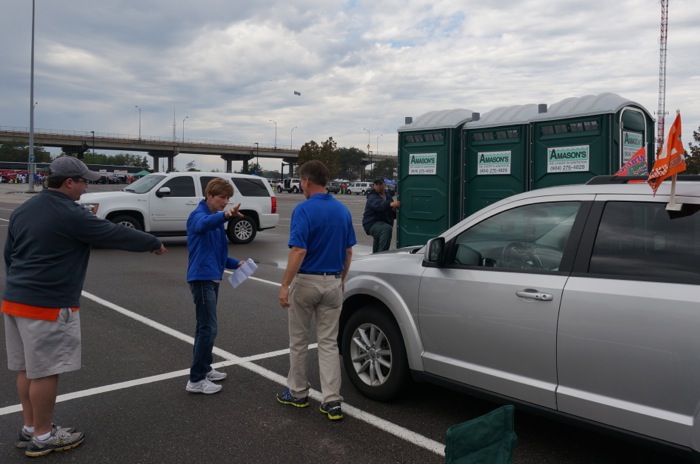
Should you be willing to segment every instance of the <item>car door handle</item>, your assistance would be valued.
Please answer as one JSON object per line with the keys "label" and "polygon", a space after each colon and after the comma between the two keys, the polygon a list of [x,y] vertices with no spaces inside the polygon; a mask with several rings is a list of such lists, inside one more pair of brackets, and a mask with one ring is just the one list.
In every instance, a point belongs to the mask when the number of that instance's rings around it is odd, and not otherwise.
{"label": "car door handle", "polygon": [[516,296],[524,298],[533,299],[541,301],[553,301],[553,295],[551,294],[540,292],[534,289],[524,289],[526,290],[516,291]]}

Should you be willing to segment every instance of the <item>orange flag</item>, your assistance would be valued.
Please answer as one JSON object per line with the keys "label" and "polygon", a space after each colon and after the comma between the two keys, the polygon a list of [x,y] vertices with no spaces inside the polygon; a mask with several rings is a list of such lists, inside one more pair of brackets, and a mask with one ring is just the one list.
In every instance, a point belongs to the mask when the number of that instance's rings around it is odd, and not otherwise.
{"label": "orange flag", "polygon": [[684,156],[684,150],[681,138],[681,116],[679,111],[671,127],[663,148],[659,154],[649,175],[647,181],[655,194],[658,188],[665,179],[686,170],[686,166]]}

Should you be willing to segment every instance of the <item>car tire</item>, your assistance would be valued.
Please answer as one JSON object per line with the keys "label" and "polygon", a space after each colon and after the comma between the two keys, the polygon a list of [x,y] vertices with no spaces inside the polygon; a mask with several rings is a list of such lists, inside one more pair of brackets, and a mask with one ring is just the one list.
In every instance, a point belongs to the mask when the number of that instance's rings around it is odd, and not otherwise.
{"label": "car tire", "polygon": [[138,219],[132,216],[128,215],[120,215],[122,216],[117,216],[111,219],[111,223],[112,222],[116,224],[120,224],[128,228],[137,229],[135,230],[143,231],[144,227]]}
{"label": "car tire", "polygon": [[252,242],[256,235],[257,231],[257,225],[254,219],[248,216],[233,218],[229,223],[227,231],[228,240],[235,244],[246,244]]}
{"label": "car tire", "polygon": [[292,189],[292,193],[299,193],[299,188],[295,186]]}
{"label": "car tire", "polygon": [[276,191],[277,189],[277,193],[282,193],[282,189],[283,190],[281,186],[277,186]]}
{"label": "car tire", "polygon": [[409,379],[409,370],[405,347],[398,325],[382,308],[375,306],[367,306],[361,308],[351,315],[344,327],[341,344],[343,364],[350,380],[359,392],[370,399],[378,401],[386,401],[398,397]]}

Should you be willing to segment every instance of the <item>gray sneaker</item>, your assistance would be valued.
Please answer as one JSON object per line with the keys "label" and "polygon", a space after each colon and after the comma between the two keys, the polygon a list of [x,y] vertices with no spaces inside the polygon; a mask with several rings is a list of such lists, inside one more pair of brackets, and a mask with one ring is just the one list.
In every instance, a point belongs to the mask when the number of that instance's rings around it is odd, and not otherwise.
{"label": "gray sneaker", "polygon": [[75,431],[71,432],[60,427],[54,426],[50,436],[45,440],[39,440],[35,437],[31,439],[24,454],[29,457],[36,457],[45,455],[55,451],[62,451],[71,449],[77,447],[83,442],[85,437],[84,433]]}
{"label": "gray sneaker", "polygon": [[[18,441],[17,439],[16,446],[18,448],[23,449],[27,448],[32,439],[32,434],[26,432],[23,427],[20,431]],[[69,433],[74,432],[74,428],[71,427],[65,428],[57,426],[54,424],[52,424],[52,430],[58,428],[62,428]]]}
{"label": "gray sneaker", "polygon": [[222,387],[223,386],[215,384],[206,378],[200,381],[196,382],[187,381],[186,391],[193,393],[213,394],[221,391]]}
{"label": "gray sneaker", "polygon": [[211,381],[221,381],[223,380],[227,377],[227,373],[222,372],[218,371],[213,368],[206,374],[206,379],[210,380]]}

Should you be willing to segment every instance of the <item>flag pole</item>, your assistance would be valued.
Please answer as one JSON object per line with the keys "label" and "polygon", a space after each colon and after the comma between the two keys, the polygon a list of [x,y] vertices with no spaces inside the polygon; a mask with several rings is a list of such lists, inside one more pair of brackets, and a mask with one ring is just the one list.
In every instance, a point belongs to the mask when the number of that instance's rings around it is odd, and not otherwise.
{"label": "flag pole", "polygon": [[675,173],[672,177],[672,183],[669,203],[665,206],[667,211],[680,211],[683,205],[675,203],[675,195],[677,175]]}
{"label": "flag pole", "polygon": [[[670,200],[666,207],[666,211],[680,211],[683,205],[675,203],[675,196],[676,186],[677,174],[673,174],[672,179],[672,183],[670,196]],[[680,109],[676,109],[676,115],[680,115]],[[670,148],[668,155],[670,159],[671,154],[671,150]],[[678,155],[683,159],[683,154],[682,152]],[[669,158],[669,162],[671,161]],[[670,137],[670,131],[669,134]],[[681,145],[682,148],[682,142]]]}

